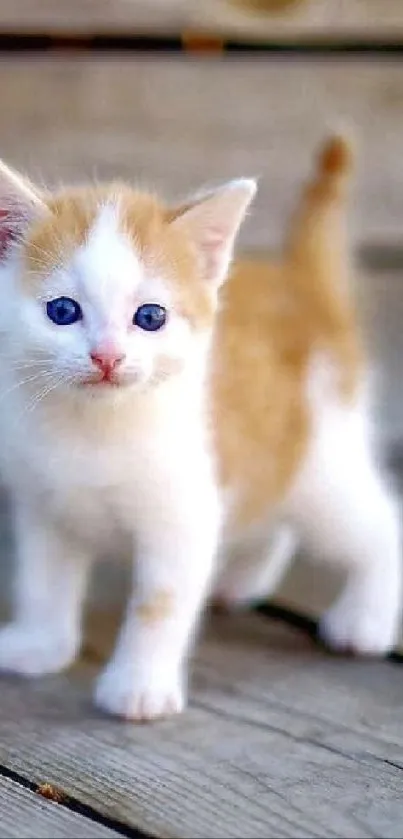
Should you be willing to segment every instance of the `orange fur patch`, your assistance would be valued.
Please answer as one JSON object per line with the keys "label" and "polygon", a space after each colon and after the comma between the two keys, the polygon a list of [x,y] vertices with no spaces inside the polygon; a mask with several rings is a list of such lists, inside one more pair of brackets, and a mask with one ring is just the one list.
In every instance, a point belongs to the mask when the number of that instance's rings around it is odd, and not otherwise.
{"label": "orange fur patch", "polygon": [[173,610],[174,600],[172,592],[165,590],[159,590],[154,594],[153,598],[139,605],[136,610],[137,615],[141,621],[147,624],[154,624],[166,619],[170,616]]}
{"label": "orange fur patch", "polygon": [[147,271],[160,274],[173,291],[174,304],[179,314],[187,318],[194,328],[202,329],[210,325],[213,315],[213,302],[208,289],[199,275],[197,255],[190,240],[170,224],[172,213],[167,206],[150,194],[134,190],[124,184],[114,183],[98,187],[71,188],[47,199],[46,206],[49,211],[32,226],[25,247],[26,270],[25,281],[31,289],[35,289],[45,276],[58,265],[68,263],[74,251],[84,243],[103,206],[109,204],[117,206],[121,229],[133,246]]}
{"label": "orange fur patch", "polygon": [[117,194],[118,184],[107,187],[92,188],[86,187],[68,188],[57,194],[46,198],[45,202],[48,212],[40,216],[30,229],[28,238],[25,244],[25,257],[27,269],[26,281],[33,290],[42,282],[42,278],[52,271],[58,265],[67,263],[75,250],[83,244],[99,213],[101,206]]}
{"label": "orange fur patch", "polygon": [[206,283],[200,276],[198,257],[191,239],[186,236],[183,231],[179,231],[170,223],[174,215],[170,209],[152,196],[138,193],[130,193],[120,203],[123,228],[128,236],[132,239],[135,248],[146,267],[161,274],[171,287],[178,312],[189,320],[194,327],[201,329],[210,326],[214,312],[213,301]]}

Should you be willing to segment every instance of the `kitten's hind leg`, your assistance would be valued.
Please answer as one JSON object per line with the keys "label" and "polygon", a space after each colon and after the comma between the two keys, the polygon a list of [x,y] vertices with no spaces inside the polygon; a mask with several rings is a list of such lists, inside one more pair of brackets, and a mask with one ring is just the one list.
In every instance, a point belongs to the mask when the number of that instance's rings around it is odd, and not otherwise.
{"label": "kitten's hind leg", "polygon": [[347,574],[344,590],[321,620],[320,632],[324,640],[334,649],[372,655],[385,654],[394,646],[398,638],[402,605],[401,581],[400,532],[398,512],[371,454],[364,424],[358,413],[341,409],[335,411],[318,434],[291,498],[291,506],[295,521],[299,525],[302,536],[320,558],[327,559],[345,567]]}
{"label": "kitten's hind leg", "polygon": [[19,507],[16,512],[16,526],[17,570],[14,599],[13,621],[0,629],[0,670],[27,676],[35,676],[59,671],[71,663],[75,656],[81,640],[81,606],[90,562],[87,556],[83,556],[67,539],[66,534],[61,534],[57,527],[45,521],[41,514],[29,507]]}
{"label": "kitten's hind leg", "polygon": [[281,524],[270,539],[256,538],[251,540],[250,544],[244,543],[237,549],[236,553],[225,566],[217,579],[214,590],[214,598],[217,603],[228,608],[240,606],[244,606],[253,601],[267,597],[277,588],[288,568],[297,548],[297,536],[292,527],[286,524]]}

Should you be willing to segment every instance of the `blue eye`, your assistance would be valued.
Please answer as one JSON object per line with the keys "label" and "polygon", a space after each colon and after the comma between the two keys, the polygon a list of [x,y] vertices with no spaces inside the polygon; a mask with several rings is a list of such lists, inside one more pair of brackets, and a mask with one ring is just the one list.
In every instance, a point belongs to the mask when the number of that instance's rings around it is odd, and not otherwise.
{"label": "blue eye", "polygon": [[63,297],[63,296],[47,302],[46,309],[47,315],[51,321],[57,325],[64,326],[70,325],[82,319],[82,311],[80,305],[74,300],[68,297]]}
{"label": "blue eye", "polygon": [[167,314],[165,308],[157,304],[148,303],[150,304],[144,304],[138,308],[133,317],[133,324],[146,331],[156,331],[162,328],[166,321]]}

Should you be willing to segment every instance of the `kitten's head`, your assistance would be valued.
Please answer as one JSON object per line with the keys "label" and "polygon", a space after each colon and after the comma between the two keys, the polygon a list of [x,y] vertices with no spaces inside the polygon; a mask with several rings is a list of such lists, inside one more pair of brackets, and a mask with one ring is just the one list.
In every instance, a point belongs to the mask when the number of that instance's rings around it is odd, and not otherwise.
{"label": "kitten's head", "polygon": [[218,288],[225,279],[238,229],[256,189],[252,180],[238,180],[176,208],[170,208],[151,195],[119,184],[90,188],[66,189],[59,194],[43,195],[1,164],[0,169],[0,265],[7,269],[0,272],[1,330],[6,336],[11,365],[37,366],[38,378],[44,375],[59,388],[65,386],[87,392],[110,392],[120,386],[153,385],[183,370],[208,342],[214,320]]}

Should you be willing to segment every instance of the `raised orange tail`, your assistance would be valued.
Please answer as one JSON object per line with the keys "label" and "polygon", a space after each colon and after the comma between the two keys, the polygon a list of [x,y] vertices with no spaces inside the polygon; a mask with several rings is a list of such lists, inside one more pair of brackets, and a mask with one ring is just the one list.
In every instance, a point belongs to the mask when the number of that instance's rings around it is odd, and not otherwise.
{"label": "raised orange tail", "polygon": [[349,395],[354,394],[358,379],[358,373],[362,368],[363,353],[352,291],[350,287],[351,255],[347,233],[347,207],[348,187],[353,167],[353,154],[351,144],[343,135],[333,135],[327,139],[319,153],[314,173],[305,187],[291,226],[285,260],[288,270],[287,276],[302,309],[305,325],[311,329],[312,341],[327,348],[338,365],[341,376],[340,382],[345,393]]}
{"label": "raised orange tail", "polygon": [[334,277],[336,282],[343,283],[349,273],[350,259],[347,232],[347,207],[348,189],[354,164],[354,156],[351,141],[341,134],[332,134],[324,143],[318,154],[314,173],[304,188],[300,202],[291,224],[287,246],[288,258],[301,269],[316,275],[324,273],[328,279],[330,274]]}

